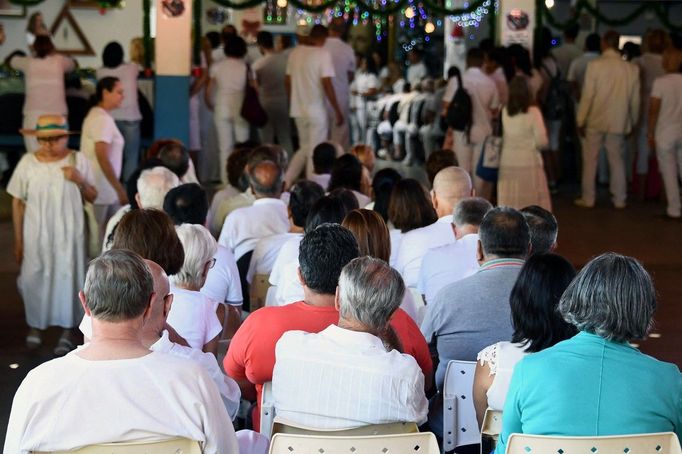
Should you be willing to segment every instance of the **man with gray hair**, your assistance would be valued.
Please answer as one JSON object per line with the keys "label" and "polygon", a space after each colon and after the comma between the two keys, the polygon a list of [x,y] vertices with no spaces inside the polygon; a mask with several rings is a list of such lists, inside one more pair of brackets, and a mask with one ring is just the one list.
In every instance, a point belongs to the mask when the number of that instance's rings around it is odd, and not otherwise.
{"label": "man with gray hair", "polygon": [[[180,181],[176,174],[175,174],[167,168],[162,166],[157,166],[141,172],[137,180],[137,192],[135,195],[135,200],[139,208],[152,208],[161,210],[163,207],[164,198],[169,191],[179,185]],[[130,204],[127,204],[122,207],[112,216],[108,222],[105,230],[102,248],[105,251],[109,250],[113,241],[113,237],[112,233],[120,221],[122,217],[132,209]]]}
{"label": "man with gray hair", "polygon": [[396,335],[388,322],[398,308],[405,292],[405,286],[398,272],[379,259],[362,257],[351,261],[342,269],[335,297],[335,306],[339,312],[339,325],[331,325],[318,333],[291,331],[284,333],[276,345],[276,359],[273,375],[273,398],[278,415],[293,422],[324,429],[353,427],[394,422],[415,422],[420,425],[426,420],[428,405],[424,392],[424,377],[414,357],[400,353]]}
{"label": "man with gray hair", "polygon": [[433,301],[440,290],[447,285],[472,275],[479,269],[477,256],[479,237],[478,233],[480,225],[486,213],[494,207],[484,198],[471,197],[460,200],[454,209],[453,220],[456,242],[432,249],[425,254],[420,271],[420,275],[418,289],[427,302]]}
{"label": "man with gray hair", "polygon": [[4,451],[15,453],[69,451],[93,444],[115,442],[150,441],[181,437],[199,441],[205,453],[238,453],[235,434],[217,389],[206,371],[195,362],[157,351],[150,351],[143,341],[143,328],[149,321],[155,299],[153,279],[148,266],[138,254],[125,250],[111,250],[91,262],[80,298],[86,313],[92,320],[92,337],[87,345],[60,358],[42,364],[28,374],[15,396],[10,417]]}
{"label": "man with gray hair", "polygon": [[529,227],[531,242],[531,254],[542,253],[549,253],[554,251],[557,247],[558,227],[558,223],[555,217],[552,213],[541,207],[536,205],[531,205],[519,210],[525,219]]}
{"label": "man with gray hair", "polygon": [[418,286],[419,276],[423,258],[428,250],[455,242],[456,238],[453,231],[452,218],[453,209],[460,200],[473,195],[472,183],[469,174],[460,167],[450,166],[439,171],[434,178],[431,194],[432,202],[439,219],[433,224],[420,228],[412,230],[402,235],[396,256],[395,268],[400,272],[404,279],[406,286],[413,288]]}
{"label": "man with gray hair", "polygon": [[[436,385],[441,391],[449,360],[475,361],[479,351],[489,345],[512,338],[512,330],[509,297],[528,252],[530,241],[529,228],[524,218],[517,210],[507,207],[498,207],[488,210],[480,224],[477,257],[481,266],[476,274],[445,286],[426,307],[426,312],[421,329],[427,341],[436,347],[440,361],[436,373]],[[437,399],[432,401],[432,412],[429,419],[431,429],[440,437],[442,430],[442,406]]]}

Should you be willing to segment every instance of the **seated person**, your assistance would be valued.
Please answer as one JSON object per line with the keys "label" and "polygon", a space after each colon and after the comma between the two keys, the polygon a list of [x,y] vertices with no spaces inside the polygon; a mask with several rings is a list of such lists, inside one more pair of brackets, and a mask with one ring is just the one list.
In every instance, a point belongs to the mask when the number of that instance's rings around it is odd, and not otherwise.
{"label": "seated person", "polygon": [[218,342],[222,326],[217,316],[218,302],[207,297],[200,291],[204,285],[209,271],[216,263],[217,244],[206,228],[202,226],[193,224],[184,224],[176,227],[176,231],[185,251],[185,256],[182,268],[179,272],[171,277],[172,291],[174,295],[174,303],[168,317],[168,323],[186,340],[190,347],[217,354]]}
{"label": "seated person", "polygon": [[642,353],[629,342],[646,337],[652,325],[652,319],[656,306],[656,292],[650,276],[636,259],[608,252],[590,261],[570,284],[560,299],[558,310],[564,319],[580,331],[577,335],[542,351],[525,357],[515,366],[504,407],[503,428],[495,452],[504,454],[509,436],[514,433],[567,436],[599,436],[675,431],[679,439],[682,435],[682,376],[676,365],[660,361]]}
{"label": "seated person", "polygon": [[195,168],[193,162],[190,157],[189,153],[181,141],[174,139],[160,139],[153,143],[150,147],[147,153],[147,159],[153,158],[157,158],[162,162],[164,166],[172,170],[178,177],[182,183],[198,183]]}
{"label": "seated person", "polygon": [[[173,342],[169,337],[169,333],[166,327],[166,320],[172,306],[173,296],[170,292],[170,287],[168,277],[161,267],[153,261],[144,260],[153,279],[154,298],[150,305],[149,318],[142,328],[142,343],[152,351],[162,352],[189,359],[198,364],[207,372],[216,385],[230,417],[234,419],[239,408],[241,394],[237,383],[223,373],[214,355],[206,352]],[[89,316],[85,315],[79,328],[84,335],[86,344],[92,337],[92,322]]]}
{"label": "seated person", "polygon": [[369,191],[369,181],[363,186],[363,166],[357,157],[351,154],[346,154],[336,159],[332,169],[330,181],[328,187],[329,193],[339,188],[343,188],[352,191],[356,198],[360,208],[363,208],[372,201],[362,190]]}
{"label": "seated person", "polygon": [[510,341],[502,341],[487,347],[478,354],[473,391],[474,402],[480,427],[487,409],[502,411],[514,367],[525,355],[543,350],[575,335],[578,331],[563,319],[557,310],[559,299],[576,274],[572,265],[562,257],[554,254],[547,253],[532,255],[524,265],[512,290],[510,297],[511,316],[514,332]]}
{"label": "seated person", "polygon": [[424,392],[424,376],[414,358],[401,352],[389,320],[399,306],[405,292],[405,287],[399,274],[382,260],[362,256],[353,260],[342,269],[335,297],[335,306],[339,313],[339,321],[318,333],[291,331],[284,333],[276,345],[276,358],[272,381],[274,404],[278,416],[298,424],[327,429],[345,428],[394,422],[415,422],[422,425],[426,420],[428,405]]}
{"label": "seated person", "polygon": [[557,248],[558,226],[557,220],[553,214],[540,206],[535,205],[531,205],[520,210],[525,219],[529,227],[531,239],[531,254],[552,252]]}
{"label": "seated person", "polygon": [[313,149],[313,166],[314,172],[310,179],[312,181],[317,183],[326,191],[328,187],[332,169],[335,161],[336,160],[337,150],[334,144],[330,142],[322,142]]}
{"label": "seated person", "polygon": [[67,451],[98,443],[150,441],[181,437],[200,441],[203,453],[238,453],[234,430],[217,389],[207,372],[195,362],[165,353],[149,350],[142,340],[143,326],[148,322],[154,298],[153,279],[145,262],[132,251],[113,250],[105,253],[91,262],[80,297],[86,313],[92,318],[92,338],[89,344],[64,356],[40,365],[29,373],[20,386],[14,398],[3,452],[16,453]]}

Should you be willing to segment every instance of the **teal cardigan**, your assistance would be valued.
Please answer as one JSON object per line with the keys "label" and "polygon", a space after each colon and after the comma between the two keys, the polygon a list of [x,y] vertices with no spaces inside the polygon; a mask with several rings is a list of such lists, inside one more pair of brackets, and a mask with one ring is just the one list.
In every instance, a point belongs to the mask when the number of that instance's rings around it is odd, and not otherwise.
{"label": "teal cardigan", "polygon": [[503,413],[503,429],[495,453],[504,454],[510,433],[568,436],[599,436],[674,431],[679,439],[682,434],[682,379],[678,366],[657,360],[624,343],[611,342],[595,334],[581,332],[574,337],[545,350],[527,356],[515,366]]}

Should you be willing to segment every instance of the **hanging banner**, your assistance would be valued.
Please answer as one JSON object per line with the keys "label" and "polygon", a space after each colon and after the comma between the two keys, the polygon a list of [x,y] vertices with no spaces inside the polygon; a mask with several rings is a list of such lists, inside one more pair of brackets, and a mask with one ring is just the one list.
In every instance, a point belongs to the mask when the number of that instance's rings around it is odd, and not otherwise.
{"label": "hanging banner", "polygon": [[536,19],[535,0],[500,0],[499,4],[498,25],[500,45],[505,46],[512,44],[520,44],[532,52],[533,42],[533,31],[535,27]]}
{"label": "hanging banner", "polygon": [[156,25],[155,54],[156,71],[157,75],[186,76],[190,75],[191,52],[192,0],[157,0],[155,4],[156,8]]}

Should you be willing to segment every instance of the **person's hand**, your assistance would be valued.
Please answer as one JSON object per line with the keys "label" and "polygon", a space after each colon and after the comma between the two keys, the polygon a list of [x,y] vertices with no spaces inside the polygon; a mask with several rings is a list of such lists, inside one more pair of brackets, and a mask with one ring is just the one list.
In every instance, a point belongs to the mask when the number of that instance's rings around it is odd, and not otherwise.
{"label": "person's hand", "polygon": [[18,265],[21,265],[23,260],[23,241],[17,241],[15,244],[14,249],[14,253],[15,259]]}
{"label": "person's hand", "polygon": [[120,188],[116,190],[119,202],[121,205],[125,205],[129,203],[129,201],[126,192],[121,188]]}
{"label": "person's hand", "polygon": [[340,111],[337,110],[335,113],[336,117],[336,121],[335,124],[336,126],[340,126],[344,124],[344,120],[343,115]]}
{"label": "person's hand", "polygon": [[66,180],[73,182],[77,184],[82,184],[83,180],[81,173],[73,166],[66,166],[61,168],[61,169]]}

